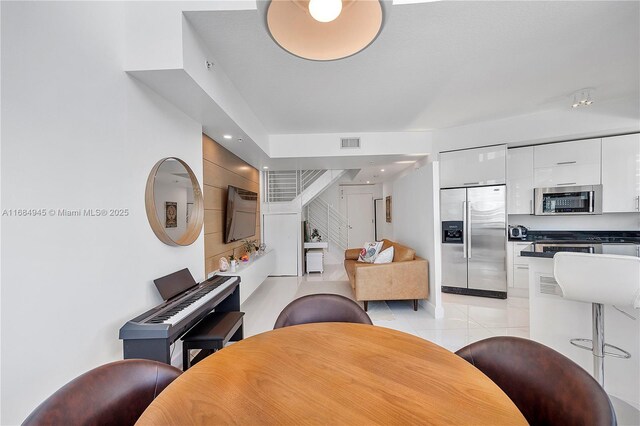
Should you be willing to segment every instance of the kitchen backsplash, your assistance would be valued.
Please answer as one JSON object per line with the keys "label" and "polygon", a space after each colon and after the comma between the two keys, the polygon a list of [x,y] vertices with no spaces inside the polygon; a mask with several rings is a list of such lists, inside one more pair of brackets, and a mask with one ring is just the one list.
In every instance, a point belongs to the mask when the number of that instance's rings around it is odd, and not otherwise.
{"label": "kitchen backsplash", "polygon": [[629,231],[640,230],[640,213],[619,213],[611,214],[593,215],[550,216],[516,215],[508,215],[508,221],[509,225],[522,225],[533,230],[614,230],[618,231],[625,230]]}

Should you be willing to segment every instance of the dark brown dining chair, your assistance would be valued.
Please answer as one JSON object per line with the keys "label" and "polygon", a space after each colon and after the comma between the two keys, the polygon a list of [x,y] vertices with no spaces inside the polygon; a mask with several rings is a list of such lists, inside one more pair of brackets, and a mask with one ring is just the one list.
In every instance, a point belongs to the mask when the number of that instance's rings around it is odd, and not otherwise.
{"label": "dark brown dining chair", "polygon": [[333,294],[314,294],[301,297],[293,301],[283,309],[276,321],[274,329],[290,326],[309,323],[332,322],[340,322],[359,323],[372,325],[371,320],[365,311],[354,301],[344,296]]}
{"label": "dark brown dining chair", "polygon": [[35,409],[22,424],[26,425],[133,425],[159,393],[181,374],[181,370],[163,363],[147,360],[130,359],[107,364],[96,368],[76,378],[58,390]]}
{"label": "dark brown dining chair", "polygon": [[502,336],[485,339],[468,345],[455,353],[460,356],[480,370],[500,387],[515,404],[531,425],[617,425],[615,413],[607,394],[591,375],[567,357],[546,346],[528,339]]}

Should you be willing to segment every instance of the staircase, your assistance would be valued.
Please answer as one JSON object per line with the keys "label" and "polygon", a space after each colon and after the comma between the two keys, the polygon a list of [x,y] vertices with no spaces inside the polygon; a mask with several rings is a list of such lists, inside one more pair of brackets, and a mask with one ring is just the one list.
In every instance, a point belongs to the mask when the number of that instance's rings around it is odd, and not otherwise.
{"label": "staircase", "polygon": [[320,177],[328,171],[322,170],[289,170],[287,171],[269,171],[265,172],[265,181],[266,185],[265,189],[267,202],[288,202],[292,201],[315,182]]}
{"label": "staircase", "polygon": [[334,208],[320,198],[316,198],[306,205],[306,216],[311,229],[316,228],[325,241],[337,247],[341,250],[346,250],[348,245],[348,225],[347,218],[341,214]]}
{"label": "staircase", "polygon": [[265,194],[264,198],[270,211],[287,212],[305,212],[311,228],[317,228],[324,241],[328,242],[332,246],[342,250],[347,249],[347,219],[337,210],[318,197],[321,193],[349,171],[345,170],[290,170],[288,171],[265,171],[263,176]]}

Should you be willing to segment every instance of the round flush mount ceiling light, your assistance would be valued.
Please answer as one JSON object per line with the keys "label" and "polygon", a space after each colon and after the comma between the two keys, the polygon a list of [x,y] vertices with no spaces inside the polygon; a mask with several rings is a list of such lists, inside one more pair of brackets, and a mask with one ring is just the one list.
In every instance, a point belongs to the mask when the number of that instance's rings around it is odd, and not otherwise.
{"label": "round flush mount ceiling light", "polygon": [[277,44],[286,51],[301,58],[319,61],[329,61],[349,57],[365,49],[376,39],[383,25],[383,4],[378,0],[271,0],[266,6],[266,24],[268,32]]}

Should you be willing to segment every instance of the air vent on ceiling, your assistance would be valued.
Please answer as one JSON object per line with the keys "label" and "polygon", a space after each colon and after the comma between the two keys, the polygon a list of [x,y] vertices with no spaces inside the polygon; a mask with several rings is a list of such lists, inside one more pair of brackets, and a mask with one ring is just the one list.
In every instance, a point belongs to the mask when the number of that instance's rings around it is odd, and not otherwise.
{"label": "air vent on ceiling", "polygon": [[341,149],[349,149],[360,148],[360,138],[358,137],[354,137],[352,138],[341,138]]}

